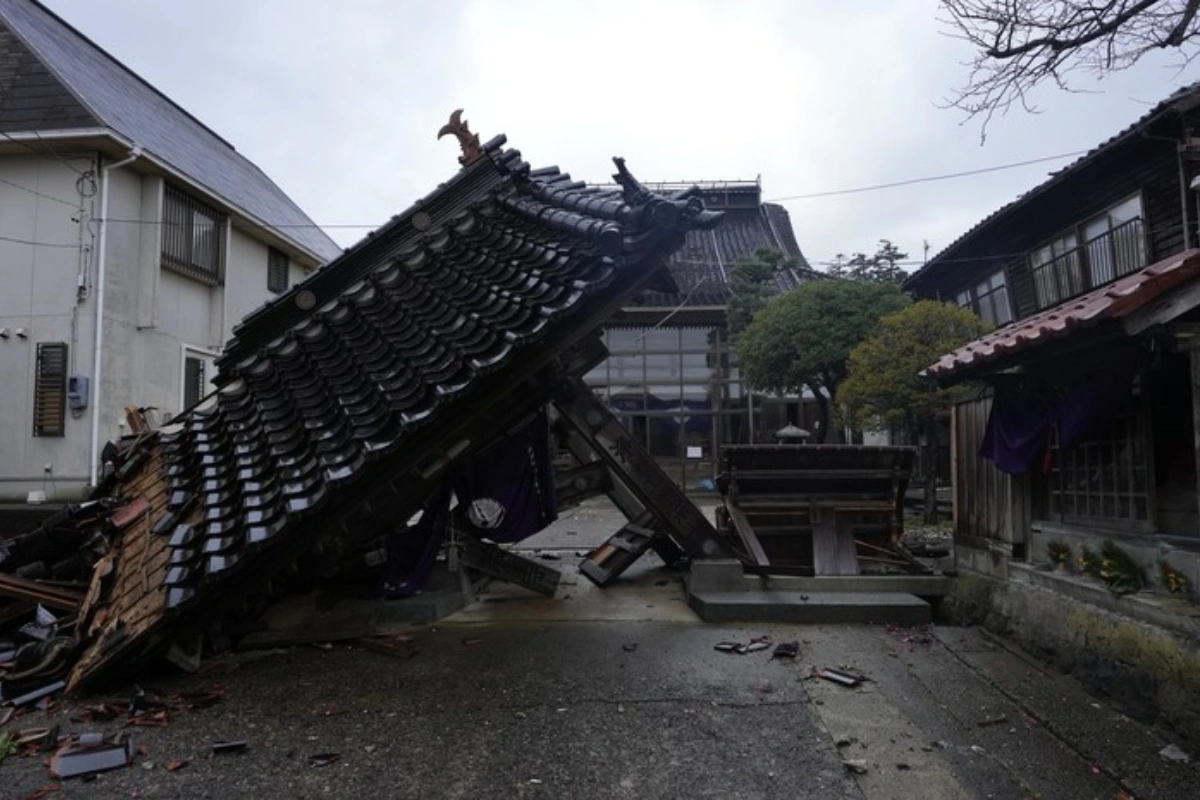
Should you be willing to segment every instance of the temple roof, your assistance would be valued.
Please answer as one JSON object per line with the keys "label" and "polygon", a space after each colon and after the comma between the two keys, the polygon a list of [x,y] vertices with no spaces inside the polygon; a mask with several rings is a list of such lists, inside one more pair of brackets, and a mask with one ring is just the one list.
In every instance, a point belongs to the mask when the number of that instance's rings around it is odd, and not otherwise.
{"label": "temple roof", "polygon": [[[412,515],[443,478],[447,465],[499,440],[521,415],[547,402],[570,350],[587,339],[628,298],[644,286],[690,231],[711,230],[720,220],[691,189],[660,195],[637,183],[618,158],[617,189],[591,188],[554,168],[533,170],[498,137],[458,174],[378,231],[240,324],[219,363],[218,391],[137,444],[96,496],[146,499],[147,512],[125,532],[114,583],[120,587],[81,611],[81,630],[95,629],[73,683],[131,653],[148,650],[165,639],[160,629],[187,626],[262,585],[272,573],[329,538],[349,540]],[[139,608],[137,629],[125,622]]]}

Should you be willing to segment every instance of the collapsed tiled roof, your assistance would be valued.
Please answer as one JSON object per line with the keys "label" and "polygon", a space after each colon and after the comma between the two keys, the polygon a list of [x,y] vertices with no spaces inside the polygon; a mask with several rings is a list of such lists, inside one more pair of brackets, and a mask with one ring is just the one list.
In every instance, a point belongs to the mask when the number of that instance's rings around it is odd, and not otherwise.
{"label": "collapsed tiled roof", "polygon": [[1003,357],[1026,351],[1097,325],[1107,320],[1120,320],[1145,306],[1169,290],[1200,276],[1200,250],[1193,249],[1173,256],[1090,292],[990,333],[944,356],[925,369],[925,374],[940,379],[955,377],[962,373],[992,364]]}
{"label": "collapsed tiled roof", "polygon": [[124,533],[113,576],[94,579],[92,601],[81,612],[80,630],[91,632],[87,651],[71,680],[74,684],[120,659],[144,654],[166,640],[163,631],[186,629],[263,584],[274,571],[329,538],[351,540],[408,518],[444,477],[447,465],[494,442],[524,414],[546,403],[567,368],[562,363],[627,297],[641,288],[690,231],[711,229],[720,219],[690,190],[666,196],[647,191],[618,162],[620,189],[599,190],[574,181],[556,168],[533,170],[499,138],[486,146],[482,156],[409,210],[238,326],[219,364],[219,390],[143,443],[100,491],[110,496],[143,496],[149,510]]}
{"label": "collapsed tiled roof", "polygon": [[1118,133],[1096,146],[1072,163],[1055,172],[1046,180],[985,217],[948,245],[908,278],[905,282],[905,288],[912,288],[929,275],[952,262],[956,251],[984,231],[1020,207],[1078,173],[1093,162],[1098,156],[1116,146],[1131,140],[1144,128],[1165,114],[1185,112],[1200,104],[1200,80],[1180,88],[1145,113],[1136,121]]}
{"label": "collapsed tiled roof", "polygon": [[[292,242],[321,263],[337,256],[342,250],[266,175],[235,148],[40,3],[23,0],[0,0],[0,29],[8,27],[91,115],[53,122],[55,130],[104,127],[186,176],[286,241]],[[10,133],[44,122],[42,116],[6,121]],[[25,93],[47,94],[47,88],[42,86],[23,89]]]}

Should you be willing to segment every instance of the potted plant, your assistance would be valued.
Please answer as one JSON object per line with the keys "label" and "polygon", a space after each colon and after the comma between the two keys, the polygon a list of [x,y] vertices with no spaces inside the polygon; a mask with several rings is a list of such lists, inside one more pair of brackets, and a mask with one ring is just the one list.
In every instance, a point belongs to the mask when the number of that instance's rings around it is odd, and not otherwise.
{"label": "potted plant", "polygon": [[1061,540],[1055,539],[1047,543],[1047,553],[1052,563],[1055,564],[1057,571],[1064,572],[1068,570],[1068,565],[1071,555],[1071,547]]}

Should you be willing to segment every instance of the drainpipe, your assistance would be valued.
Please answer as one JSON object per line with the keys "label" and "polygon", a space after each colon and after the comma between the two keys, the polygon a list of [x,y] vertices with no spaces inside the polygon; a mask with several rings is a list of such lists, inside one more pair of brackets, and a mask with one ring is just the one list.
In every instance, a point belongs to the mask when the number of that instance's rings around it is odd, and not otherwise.
{"label": "drainpipe", "polygon": [[131,164],[143,154],[140,146],[134,145],[125,159],[100,167],[100,224],[98,240],[98,255],[95,300],[95,319],[92,388],[92,407],[89,458],[89,486],[94,488],[98,485],[99,459],[99,426],[102,404],[103,352],[103,324],[106,276],[106,250],[108,218],[109,171]]}

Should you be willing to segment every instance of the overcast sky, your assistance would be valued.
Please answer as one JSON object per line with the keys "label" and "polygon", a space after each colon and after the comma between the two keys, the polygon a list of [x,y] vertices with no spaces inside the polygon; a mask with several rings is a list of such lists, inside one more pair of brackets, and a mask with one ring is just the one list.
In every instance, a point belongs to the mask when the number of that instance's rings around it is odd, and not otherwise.
{"label": "overcast sky", "polygon": [[[625,156],[633,173],[644,181],[761,179],[766,200],[981,168],[1091,148],[1129,124],[1176,88],[1200,77],[1198,67],[1182,70],[1165,54],[1072,95],[1048,88],[1038,95],[1043,114],[1014,113],[993,121],[981,146],[979,124],[938,105],[966,76],[964,45],[947,36],[933,0],[879,0],[837,4],[823,0],[635,0],[446,0],[205,0],[46,0],[53,10],[233,144],[269,175],[340,244],[347,246],[432,189],[457,169],[457,143],[434,135],[457,106],[484,140],[502,131],[535,167],[555,164],[586,181],[609,181],[612,155]],[[1070,161],[1066,159],[984,175],[835,197],[784,200],[803,251],[817,265],[839,252],[869,251],[885,236],[919,260],[926,239],[935,253],[980,219]]]}

